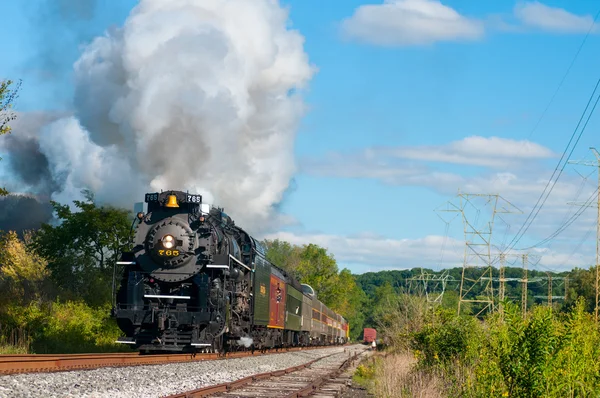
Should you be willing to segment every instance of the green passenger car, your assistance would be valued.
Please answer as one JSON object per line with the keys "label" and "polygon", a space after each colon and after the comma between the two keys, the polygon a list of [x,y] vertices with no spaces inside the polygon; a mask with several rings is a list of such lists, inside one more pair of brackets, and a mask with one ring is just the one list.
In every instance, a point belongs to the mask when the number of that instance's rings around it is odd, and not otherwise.
{"label": "green passenger car", "polygon": [[301,331],[302,313],[302,293],[290,285],[288,285],[287,288],[286,318],[285,324],[285,328],[290,330],[297,331]]}
{"label": "green passenger car", "polygon": [[265,326],[269,323],[269,295],[270,285],[271,265],[261,256],[257,254],[255,258],[255,268],[253,285],[254,309],[254,325]]}

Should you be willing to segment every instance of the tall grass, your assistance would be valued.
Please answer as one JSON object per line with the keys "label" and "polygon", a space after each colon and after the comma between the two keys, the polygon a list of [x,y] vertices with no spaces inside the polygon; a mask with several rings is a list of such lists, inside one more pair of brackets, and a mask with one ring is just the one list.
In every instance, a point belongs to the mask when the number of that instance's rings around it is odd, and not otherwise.
{"label": "tall grass", "polygon": [[[600,332],[591,315],[585,312],[585,303],[580,299],[568,314],[558,313],[551,308],[543,306],[534,307],[524,318],[518,306],[510,303],[505,305],[503,314],[492,314],[483,321],[467,316],[458,317],[450,311],[439,309],[433,312],[425,311],[420,318],[419,327],[406,334],[406,328],[401,332],[406,341],[398,345],[373,365],[373,381],[370,386],[371,392],[378,397],[516,397],[521,398],[544,397],[552,398],[577,397],[600,397]],[[393,312],[404,311],[400,306],[388,308]],[[402,314],[394,314],[393,319],[404,319]],[[398,341],[398,335],[391,340]]]}

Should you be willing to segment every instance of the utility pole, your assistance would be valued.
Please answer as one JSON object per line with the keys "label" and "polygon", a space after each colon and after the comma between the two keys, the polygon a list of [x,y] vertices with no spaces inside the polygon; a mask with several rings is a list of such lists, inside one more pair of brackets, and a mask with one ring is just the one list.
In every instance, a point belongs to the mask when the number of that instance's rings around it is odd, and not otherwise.
{"label": "utility pole", "polygon": [[598,324],[599,307],[600,301],[600,292],[599,288],[600,280],[600,153],[593,147],[588,148],[593,152],[596,158],[596,162],[590,161],[569,161],[569,163],[578,164],[588,166],[597,167],[598,171],[598,188],[597,195],[597,224],[596,247],[595,286],[595,320]]}
{"label": "utility pole", "polygon": [[523,266],[522,289],[522,315],[524,319],[526,317],[527,307],[527,285],[528,283],[527,270],[528,254],[524,254],[522,255],[523,263],[522,262]]}
{"label": "utility pole", "polygon": [[548,272],[547,271],[548,279],[548,306],[551,307],[552,307],[552,275]]}
{"label": "utility pole", "polygon": [[499,282],[499,310],[502,315],[503,311],[503,303],[505,295],[505,284],[506,280],[505,276],[506,256],[503,252],[500,255],[500,259]]}
{"label": "utility pole", "polygon": [[[478,316],[487,310],[494,311],[494,298],[492,278],[491,242],[495,216],[499,213],[522,213],[518,208],[497,194],[472,194],[458,192],[458,204],[448,200],[446,208],[437,211],[461,213],[463,219],[465,242],[463,268],[461,278],[459,298],[457,313],[460,315],[462,303],[472,303],[482,307],[474,310]],[[482,227],[475,224],[487,206],[491,214],[489,219]],[[486,286],[475,296],[472,291],[479,284]]]}

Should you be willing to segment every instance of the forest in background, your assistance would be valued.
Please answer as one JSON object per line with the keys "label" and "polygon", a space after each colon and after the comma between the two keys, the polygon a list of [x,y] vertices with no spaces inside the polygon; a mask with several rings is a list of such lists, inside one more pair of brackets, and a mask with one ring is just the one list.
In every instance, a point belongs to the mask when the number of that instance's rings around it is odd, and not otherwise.
{"label": "forest in background", "polygon": [[[35,230],[0,232],[0,289],[7,293],[0,297],[0,344],[2,352],[34,352],[38,353],[71,352],[87,352],[123,349],[113,343],[120,332],[110,317],[113,266],[120,252],[129,247],[133,214],[129,211],[108,206],[97,206],[91,192],[85,191],[86,200],[73,202],[77,211],[72,211],[68,205],[51,202],[57,222],[46,224]],[[310,284],[316,291],[320,300],[349,320],[352,340],[361,339],[363,327],[373,327],[383,330],[394,322],[390,304],[404,293],[422,298],[424,292],[417,283],[411,286],[410,280],[424,272],[441,276],[441,272],[416,268],[410,270],[370,272],[354,276],[348,269],[340,269],[334,256],[324,248],[314,244],[296,246],[284,241],[264,241],[269,261],[288,271],[303,283]],[[570,311],[578,297],[586,298],[586,312],[593,311],[594,293],[594,275],[591,269],[576,269],[559,275],[568,277],[568,290],[566,300],[555,300],[554,307],[559,312]],[[458,291],[456,281],[460,279],[461,268],[446,270],[454,282],[448,282],[441,306],[455,313],[458,300]],[[547,297],[547,286],[542,283],[530,283],[528,290],[529,306],[548,303],[543,297]],[[506,295],[520,302],[521,283],[507,283]],[[521,268],[506,268],[506,276],[521,277]],[[469,297],[476,298],[483,289],[483,285],[474,287]],[[546,277],[546,273],[529,270],[529,278]],[[556,281],[554,295],[564,295]]]}

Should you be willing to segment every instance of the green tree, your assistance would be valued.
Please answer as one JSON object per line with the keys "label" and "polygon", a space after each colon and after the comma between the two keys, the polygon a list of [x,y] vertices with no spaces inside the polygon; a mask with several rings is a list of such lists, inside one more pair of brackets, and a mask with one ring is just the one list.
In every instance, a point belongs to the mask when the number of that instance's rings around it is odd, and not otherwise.
{"label": "green tree", "polygon": [[265,240],[262,242],[267,250],[266,256],[268,261],[277,266],[282,268],[296,276],[297,270],[300,260],[300,255],[302,251],[300,247],[293,245],[288,242],[277,239],[273,240]]}
{"label": "green tree", "polygon": [[327,253],[326,249],[314,244],[310,244],[304,247],[300,255],[300,261],[297,268],[298,279],[303,283],[310,285],[317,292],[317,296],[324,304],[335,310],[337,298],[340,296],[340,288],[338,285],[338,266],[333,256]]}
{"label": "green tree", "polygon": [[10,231],[0,235],[0,290],[5,293],[0,297],[0,308],[5,308],[9,304],[28,305],[33,301],[41,301],[44,295],[44,285],[49,274],[47,267],[47,261],[35,253],[27,249],[26,243],[30,238],[30,234],[25,234],[24,240],[19,239],[15,231]]}
{"label": "green tree", "polygon": [[[16,118],[16,114],[11,110],[13,106],[14,101],[17,97],[21,82],[18,83],[14,89],[9,88],[14,82],[10,80],[0,81],[0,135],[8,134],[11,130],[9,123]],[[8,191],[4,188],[0,188],[0,196],[4,196],[8,195]]]}
{"label": "green tree", "polygon": [[92,305],[101,305],[110,301],[112,275],[113,268],[121,252],[129,248],[131,241],[131,225],[129,211],[107,206],[98,206],[94,203],[93,196],[88,193],[85,201],[73,201],[79,211],[73,212],[68,205],[62,205],[56,202],[51,202],[60,225],[43,224],[32,240],[32,246],[40,255],[48,260],[52,278],[65,297],[74,299],[82,298]]}

